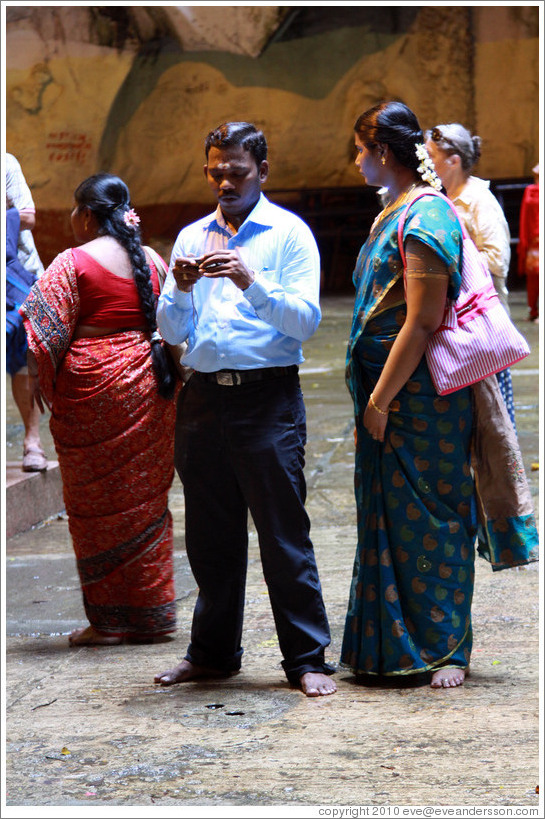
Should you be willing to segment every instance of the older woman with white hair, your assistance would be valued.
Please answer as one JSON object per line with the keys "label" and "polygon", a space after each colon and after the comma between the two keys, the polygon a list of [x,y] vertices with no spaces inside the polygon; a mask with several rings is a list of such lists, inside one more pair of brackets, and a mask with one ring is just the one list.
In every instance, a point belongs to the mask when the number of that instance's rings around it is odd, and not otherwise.
{"label": "older woman with white hair", "polygon": [[[490,182],[470,173],[480,160],[482,139],[472,134],[461,123],[450,123],[436,126],[425,133],[426,147],[437,172],[465,227],[481,254],[490,273],[500,300],[509,314],[508,293],[506,284],[510,261],[510,231],[501,205],[490,189]],[[499,385],[514,427],[516,426],[511,373],[508,369],[497,374]]]}

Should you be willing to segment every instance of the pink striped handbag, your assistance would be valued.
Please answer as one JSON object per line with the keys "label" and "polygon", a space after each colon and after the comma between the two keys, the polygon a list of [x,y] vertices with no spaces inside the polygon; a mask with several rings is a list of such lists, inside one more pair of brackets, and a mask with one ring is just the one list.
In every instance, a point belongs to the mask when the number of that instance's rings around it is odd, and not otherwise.
{"label": "pink striped handbag", "polygon": [[530,349],[525,338],[518,331],[498,298],[491,276],[476,247],[459,218],[454,206],[448,198],[439,192],[425,192],[415,197],[402,214],[398,227],[398,241],[405,274],[406,270],[406,259],[403,244],[403,230],[409,208],[419,197],[432,195],[444,199],[456,215],[463,235],[462,265],[462,281],[457,301],[447,300],[443,322],[430,339],[426,349],[426,359],[435,388],[440,395],[445,395],[472,384],[509,367],[529,355]]}

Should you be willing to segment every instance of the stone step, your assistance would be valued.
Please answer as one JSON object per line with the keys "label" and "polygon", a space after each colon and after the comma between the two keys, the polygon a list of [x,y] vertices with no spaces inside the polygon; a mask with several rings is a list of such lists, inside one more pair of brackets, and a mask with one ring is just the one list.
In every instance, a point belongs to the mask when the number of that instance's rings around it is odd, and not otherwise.
{"label": "stone step", "polygon": [[22,471],[20,461],[7,461],[6,466],[6,537],[10,537],[16,534],[26,531],[46,519],[63,511],[64,507],[62,479],[58,462],[54,461],[48,461],[48,469],[44,472],[27,473]]}

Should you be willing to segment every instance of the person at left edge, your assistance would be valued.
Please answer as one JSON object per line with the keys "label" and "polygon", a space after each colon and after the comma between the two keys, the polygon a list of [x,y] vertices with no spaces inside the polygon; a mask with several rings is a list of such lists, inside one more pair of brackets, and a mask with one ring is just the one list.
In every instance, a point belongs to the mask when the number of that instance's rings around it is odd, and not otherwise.
{"label": "person at left edge", "polygon": [[36,210],[32,194],[19,161],[13,154],[4,154],[6,197],[6,368],[11,377],[12,395],[24,426],[22,472],[43,472],[47,470],[48,463],[40,436],[40,413],[38,407],[32,402],[31,383],[26,362],[27,343],[22,320],[18,310],[33,284],[45,271],[37,251],[32,232],[36,222]]}
{"label": "person at left edge", "polygon": [[320,256],[311,230],[299,217],[271,203],[260,190],[268,175],[267,146],[265,135],[249,122],[228,122],[211,131],[205,140],[205,178],[219,205],[214,213],[182,229],[173,248],[171,266],[158,306],[158,326],[165,340],[172,344],[188,341],[182,362],[194,370],[179,399],[174,463],[184,486],[187,554],[199,589],[193,619],[190,644],[184,659],[175,667],[156,675],[155,681],[165,686],[205,677],[230,675],[240,670],[243,651],[241,642],[248,552],[248,511],[257,529],[262,564],[283,659],[282,665],[289,682],[311,697],[333,694],[337,688],[323,654],[331,638],[305,509],[306,487],[303,469],[306,440],[305,411],[297,367],[303,361],[302,343],[314,334],[321,318],[319,303]]}

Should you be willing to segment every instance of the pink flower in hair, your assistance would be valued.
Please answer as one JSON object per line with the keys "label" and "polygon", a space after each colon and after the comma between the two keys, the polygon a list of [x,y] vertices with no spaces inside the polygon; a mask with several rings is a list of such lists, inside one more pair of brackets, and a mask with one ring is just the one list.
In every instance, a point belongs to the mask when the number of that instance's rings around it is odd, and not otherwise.
{"label": "pink flower in hair", "polygon": [[124,213],[123,218],[126,225],[135,228],[140,222],[140,218],[137,214],[132,208]]}

